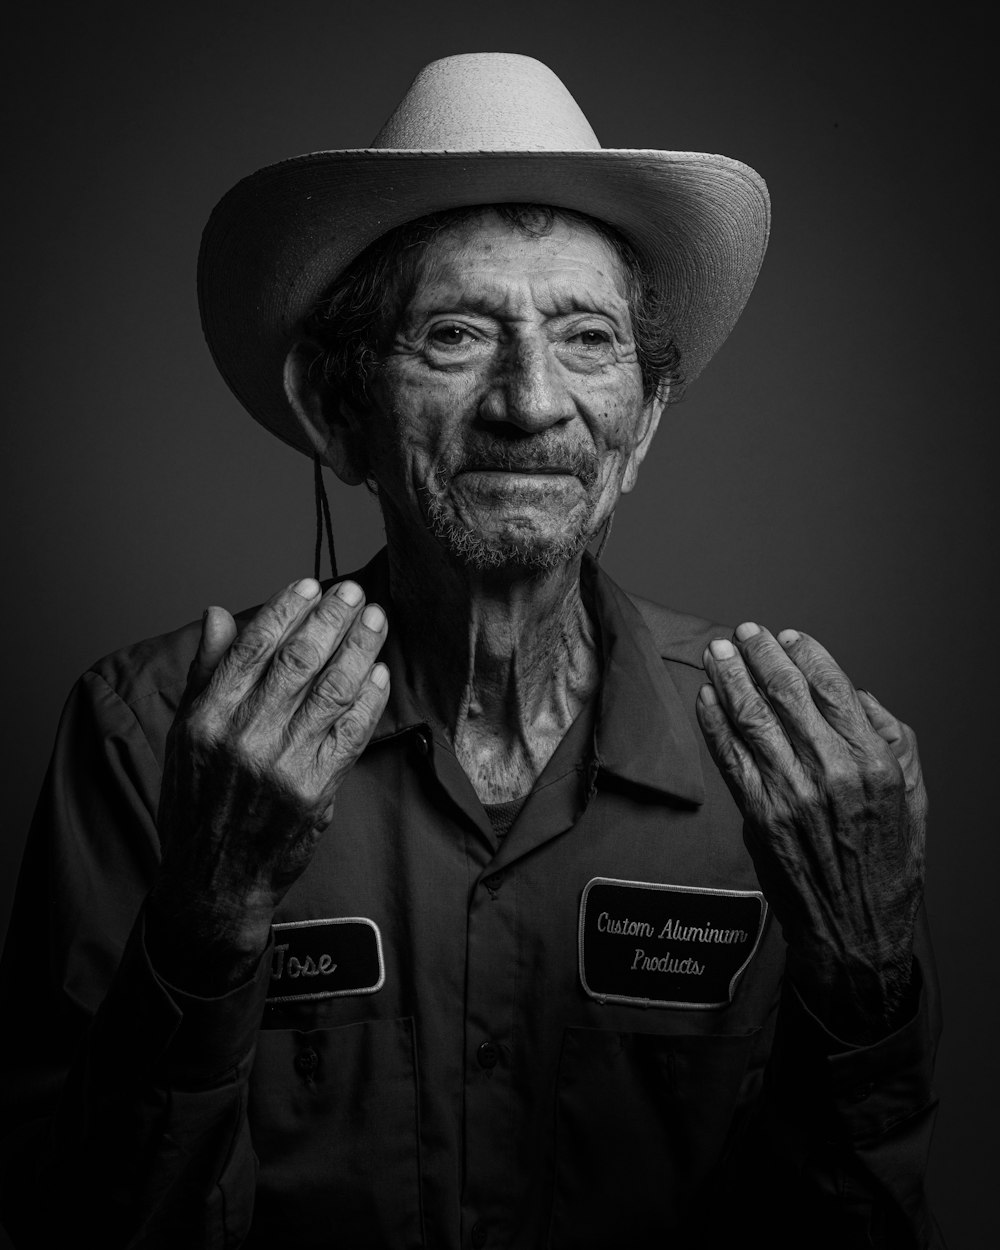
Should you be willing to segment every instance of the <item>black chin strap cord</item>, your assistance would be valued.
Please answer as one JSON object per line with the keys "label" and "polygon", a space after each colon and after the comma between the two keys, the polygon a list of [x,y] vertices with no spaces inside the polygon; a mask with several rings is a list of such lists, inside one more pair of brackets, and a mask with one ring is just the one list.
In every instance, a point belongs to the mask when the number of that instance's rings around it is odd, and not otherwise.
{"label": "black chin strap cord", "polygon": [[595,560],[600,561],[602,555],[610,535],[615,514],[613,509],[604,524],[603,531],[595,556]]}
{"label": "black chin strap cord", "polygon": [[317,581],[321,581],[321,563],[324,531],[327,543],[332,580],[336,580],[338,575],[333,533],[332,520],[322,472],[322,464],[319,454],[315,453],[313,458],[314,464],[314,488],[316,521],[314,563],[314,576]]}

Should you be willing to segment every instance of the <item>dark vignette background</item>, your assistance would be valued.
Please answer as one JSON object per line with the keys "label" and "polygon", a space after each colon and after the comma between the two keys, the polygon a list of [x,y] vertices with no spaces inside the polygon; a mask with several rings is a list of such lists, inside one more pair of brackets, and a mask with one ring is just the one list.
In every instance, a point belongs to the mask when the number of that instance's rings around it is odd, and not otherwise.
{"label": "dark vignette background", "polygon": [[[635,494],[622,507],[604,562],[632,590],[710,617],[803,627],[824,640],[852,676],[918,729],[933,803],[929,899],[946,993],[947,1029],[938,1082],[943,1097],[932,1176],[935,1205],[953,1247],[995,1246],[997,1073],[995,660],[993,635],[995,408],[985,357],[996,345],[992,194],[986,29],[973,6],[747,4],[374,2],[140,4],[23,5],[6,19],[12,110],[5,132],[4,419],[4,747],[7,826],[0,841],[0,928],[5,924],[26,827],[63,698],[76,675],[103,652],[197,616],[209,601],[242,608],[311,569],[312,507],[309,464],[247,419],[214,371],[200,337],[193,282],[199,233],[213,204],[235,180],[263,164],[310,149],[364,146],[423,62],[460,50],[529,52],[553,66],[582,104],[604,145],[720,151],[762,171],[774,196],[774,240],[757,289],[734,335],[685,403],[669,412]],[[335,488],[332,499],[343,569],[363,561],[381,538],[376,510],[363,491]]]}

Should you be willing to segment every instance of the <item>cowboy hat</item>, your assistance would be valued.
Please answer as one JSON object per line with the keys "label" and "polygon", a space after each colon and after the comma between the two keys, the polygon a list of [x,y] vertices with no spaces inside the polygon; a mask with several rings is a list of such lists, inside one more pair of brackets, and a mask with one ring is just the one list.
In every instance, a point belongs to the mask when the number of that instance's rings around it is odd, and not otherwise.
{"label": "cowboy hat", "polygon": [[746,164],[718,155],[673,151],[602,149],[580,108],[556,75],[536,59],[514,54],[482,53],[448,57],[424,67],[369,148],[314,152],[271,165],[242,180],[217,204],[203,233],[198,272],[199,300],[205,338],[224,379],[249,412],[279,438],[310,455],[315,452],[285,396],[284,363],[303,321],[333,280],[375,239],[407,221],[457,206],[511,202],[537,203],[579,211],[612,225],[634,245],[649,275],[666,298],[667,328],[680,351],[685,385],[694,379],[726,338],[747,301],[763,259],[769,228],[769,200],[764,180]]}

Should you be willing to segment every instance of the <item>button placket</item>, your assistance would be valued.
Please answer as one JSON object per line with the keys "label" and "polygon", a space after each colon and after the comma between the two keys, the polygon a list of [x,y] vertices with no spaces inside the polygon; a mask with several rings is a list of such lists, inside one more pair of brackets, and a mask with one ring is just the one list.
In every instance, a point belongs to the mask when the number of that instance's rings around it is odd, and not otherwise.
{"label": "button placket", "polygon": [[513,1167],[514,1145],[510,1135],[510,1057],[508,1047],[514,1015],[517,978],[517,954],[516,893],[510,881],[500,897],[475,889],[470,896],[467,933],[466,1036],[471,1040],[466,1055],[464,1123],[466,1180],[463,1197],[471,1216],[475,1212],[475,1221],[466,1236],[474,1240],[476,1227],[483,1241],[470,1240],[467,1244],[486,1245],[487,1228],[497,1231],[505,1221],[506,1204],[511,1200],[508,1182]]}

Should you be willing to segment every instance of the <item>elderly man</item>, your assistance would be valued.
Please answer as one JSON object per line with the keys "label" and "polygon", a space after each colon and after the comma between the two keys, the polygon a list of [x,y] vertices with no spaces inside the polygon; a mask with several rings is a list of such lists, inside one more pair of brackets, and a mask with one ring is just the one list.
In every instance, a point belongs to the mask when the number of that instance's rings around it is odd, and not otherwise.
{"label": "elderly man", "polygon": [[483,55],[437,61],[420,75],[371,150],[304,156],[253,175],[222,201],[206,231],[199,277],[206,334],[222,372],[255,417],[351,484],[368,483],[383,511],[388,546],[362,571],[327,586],[303,577],[240,618],[210,607],[202,623],[108,657],[84,677],[69,702],[24,868],[2,988],[21,1025],[6,1031],[4,1206],[18,1245],[63,1245],[74,1229],[110,1246],[576,1247],[693,1246],[927,1246],[935,1238],[921,1189],[933,1111],[929,1074],[937,1025],[932,970],[920,912],[925,803],[913,733],[850,680],[812,637],[745,623],[732,632],[627,596],[590,554],[637,475],[663,412],[726,336],[747,298],[767,241],[767,196],[759,176],[733,160],[696,154],[602,151],[561,83],[529,58]]}

